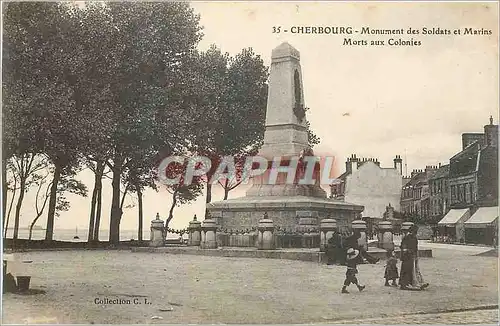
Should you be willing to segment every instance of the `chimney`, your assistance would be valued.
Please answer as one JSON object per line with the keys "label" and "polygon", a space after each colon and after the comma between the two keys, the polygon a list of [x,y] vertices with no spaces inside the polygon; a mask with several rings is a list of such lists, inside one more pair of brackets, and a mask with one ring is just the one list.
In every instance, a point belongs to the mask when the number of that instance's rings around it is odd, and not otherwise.
{"label": "chimney", "polygon": [[346,160],[345,165],[346,173],[350,173],[352,172],[351,168],[351,164],[350,161],[352,159],[348,157]]}
{"label": "chimney", "polygon": [[425,170],[425,174],[426,173],[433,171],[437,169],[437,166],[432,166],[432,165],[430,166],[426,166]]}
{"label": "chimney", "polygon": [[353,172],[357,170],[358,168],[358,164],[359,160],[356,156],[356,154],[352,154],[351,157],[351,172]]}
{"label": "chimney", "polygon": [[401,155],[396,155],[393,161],[394,161],[394,168],[398,171],[401,176],[402,174],[402,160],[400,156]]}
{"label": "chimney", "polygon": [[487,146],[490,145],[494,147],[498,147],[498,125],[494,125],[492,116],[490,116],[490,124],[484,126],[484,138],[485,144],[483,145]]}

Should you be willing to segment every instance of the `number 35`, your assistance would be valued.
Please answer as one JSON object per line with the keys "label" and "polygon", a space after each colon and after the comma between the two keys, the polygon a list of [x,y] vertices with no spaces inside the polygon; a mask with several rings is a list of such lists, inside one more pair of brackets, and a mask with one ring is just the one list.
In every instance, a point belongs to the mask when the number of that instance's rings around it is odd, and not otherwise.
{"label": "number 35", "polygon": [[273,33],[280,33],[281,31],[281,26],[273,26]]}

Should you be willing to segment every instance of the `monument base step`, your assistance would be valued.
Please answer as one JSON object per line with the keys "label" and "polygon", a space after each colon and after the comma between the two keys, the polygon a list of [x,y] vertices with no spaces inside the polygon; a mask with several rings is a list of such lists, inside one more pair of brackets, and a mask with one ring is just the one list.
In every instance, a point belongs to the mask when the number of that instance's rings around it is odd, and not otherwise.
{"label": "monument base step", "polygon": [[[149,247],[139,247],[131,248],[131,252],[146,252],[170,254],[184,254],[208,256],[229,257],[256,258],[280,259],[306,261],[322,263],[326,262],[325,253],[320,252],[318,248],[308,249],[295,248],[290,249],[261,250],[251,247],[247,248],[235,247],[222,247],[215,249],[201,249],[198,247],[159,247],[155,248]],[[371,255],[382,260],[386,259],[386,251],[378,248],[370,248],[368,252]],[[419,252],[419,257],[432,257],[432,249],[421,249]],[[400,255],[397,249],[395,254]]]}

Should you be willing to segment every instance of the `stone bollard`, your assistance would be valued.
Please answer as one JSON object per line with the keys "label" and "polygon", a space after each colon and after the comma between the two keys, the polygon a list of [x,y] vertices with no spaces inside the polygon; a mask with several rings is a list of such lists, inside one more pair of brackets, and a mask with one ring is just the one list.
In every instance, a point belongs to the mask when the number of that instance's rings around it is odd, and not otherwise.
{"label": "stone bollard", "polygon": [[310,248],[314,246],[314,241],[315,237],[320,237],[319,231],[319,227],[318,222],[319,216],[317,211],[297,211],[296,216],[298,219],[298,224],[296,227],[296,232],[302,233],[301,242],[301,246],[304,248]]}
{"label": "stone bollard", "polygon": [[273,220],[264,218],[260,220],[258,226],[257,249],[262,250],[268,250],[276,248],[274,236],[274,227]]}
{"label": "stone bollard", "polygon": [[217,228],[216,221],[211,219],[205,219],[202,224],[201,229],[201,240],[200,247],[203,249],[213,249],[217,248],[217,238],[216,234]]}
{"label": "stone bollard", "polygon": [[335,219],[322,219],[320,223],[320,251],[322,252],[326,251],[326,246],[327,248],[328,241],[334,234],[337,228],[337,224]]}
{"label": "stone bollard", "polygon": [[381,221],[379,224],[379,232],[380,236],[379,240],[378,247],[387,250],[394,250],[394,246],[392,228],[392,222],[388,221]]}
{"label": "stone bollard", "polygon": [[403,222],[401,225],[401,232],[404,233],[408,233],[410,229],[414,224],[415,223],[409,222]]}
{"label": "stone bollard", "polygon": [[150,247],[160,247],[164,245],[164,236],[165,230],[164,225],[164,221],[160,219],[159,214],[157,212],[156,219],[151,221],[150,234]]}
{"label": "stone bollard", "polygon": [[188,229],[189,231],[188,246],[199,246],[201,242],[201,222],[197,220],[197,218],[195,214],[193,220],[189,222],[189,227]]}
{"label": "stone bollard", "polygon": [[358,245],[366,251],[368,250],[368,245],[366,233],[366,222],[362,220],[356,220],[352,222],[352,229],[355,231],[360,232],[361,236],[358,240]]}

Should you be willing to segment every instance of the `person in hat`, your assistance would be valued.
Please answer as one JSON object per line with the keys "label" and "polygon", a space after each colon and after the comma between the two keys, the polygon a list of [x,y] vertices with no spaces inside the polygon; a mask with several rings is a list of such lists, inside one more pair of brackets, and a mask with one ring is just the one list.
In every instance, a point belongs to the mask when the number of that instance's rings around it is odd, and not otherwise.
{"label": "person in hat", "polygon": [[377,258],[369,254],[363,247],[359,246],[358,241],[361,237],[361,233],[357,230],[354,230],[351,234],[351,235],[347,237],[345,242],[346,244],[347,249],[352,248],[358,250],[362,259],[361,262],[364,260],[371,264],[376,264],[379,260],[379,258]]}
{"label": "person in hat", "polygon": [[343,285],[341,293],[348,293],[347,288],[351,283],[356,285],[361,292],[366,286],[359,285],[356,275],[358,273],[357,266],[360,258],[358,250],[351,248],[347,250],[347,257],[346,266],[347,264],[346,278]]}

